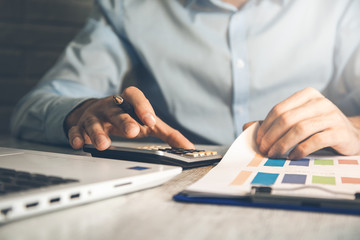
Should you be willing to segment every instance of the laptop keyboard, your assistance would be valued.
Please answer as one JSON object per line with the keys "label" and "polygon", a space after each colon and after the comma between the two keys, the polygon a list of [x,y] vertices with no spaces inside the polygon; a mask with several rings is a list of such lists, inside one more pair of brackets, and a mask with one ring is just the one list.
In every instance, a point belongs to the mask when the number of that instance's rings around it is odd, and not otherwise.
{"label": "laptop keyboard", "polygon": [[0,195],[27,190],[55,185],[77,182],[79,181],[75,179],[67,179],[55,176],[50,176],[21,171],[17,171],[12,169],[4,168],[0,168]]}

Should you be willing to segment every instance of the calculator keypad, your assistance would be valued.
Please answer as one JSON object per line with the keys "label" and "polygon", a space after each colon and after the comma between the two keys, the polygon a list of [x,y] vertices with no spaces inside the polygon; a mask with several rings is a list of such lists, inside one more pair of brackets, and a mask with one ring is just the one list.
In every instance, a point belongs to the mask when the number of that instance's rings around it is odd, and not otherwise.
{"label": "calculator keypad", "polygon": [[210,156],[214,156],[218,154],[216,151],[210,151],[195,149],[194,149],[174,148],[161,146],[140,146],[142,147],[137,147],[138,149],[149,150],[161,151],[165,152],[179,155],[194,158]]}

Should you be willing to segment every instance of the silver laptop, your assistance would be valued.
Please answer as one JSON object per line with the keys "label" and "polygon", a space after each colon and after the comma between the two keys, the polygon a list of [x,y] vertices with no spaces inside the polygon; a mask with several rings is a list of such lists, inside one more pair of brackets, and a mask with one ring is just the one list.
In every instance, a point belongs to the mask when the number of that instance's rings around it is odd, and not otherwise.
{"label": "silver laptop", "polygon": [[178,167],[154,164],[97,158],[86,156],[73,155],[7,148],[0,148],[0,224],[25,217],[86,203],[160,185],[180,173],[182,169]]}

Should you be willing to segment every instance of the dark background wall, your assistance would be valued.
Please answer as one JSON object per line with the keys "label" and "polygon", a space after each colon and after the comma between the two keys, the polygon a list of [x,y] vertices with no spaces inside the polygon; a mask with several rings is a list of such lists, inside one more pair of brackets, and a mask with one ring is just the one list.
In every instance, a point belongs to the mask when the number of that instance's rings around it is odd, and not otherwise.
{"label": "dark background wall", "polygon": [[75,35],[83,25],[90,12],[94,0],[0,0],[0,134],[7,134],[10,132],[9,125],[9,119],[16,102],[34,86],[48,69],[54,64],[57,58],[67,44]]}

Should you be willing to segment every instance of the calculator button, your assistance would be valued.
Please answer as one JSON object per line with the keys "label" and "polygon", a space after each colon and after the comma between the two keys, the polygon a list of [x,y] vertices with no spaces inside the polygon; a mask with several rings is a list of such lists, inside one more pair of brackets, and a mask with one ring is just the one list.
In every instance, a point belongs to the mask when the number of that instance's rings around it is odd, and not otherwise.
{"label": "calculator button", "polygon": [[186,156],[195,157],[199,157],[199,153],[195,152],[191,153],[187,153],[185,154]]}
{"label": "calculator button", "polygon": [[152,150],[161,151],[173,154],[196,158],[201,157],[210,156],[214,156],[218,154],[216,151],[209,151],[198,149],[186,149],[182,148],[168,147],[152,145],[147,145],[149,146],[141,146],[136,148],[146,150]]}
{"label": "calculator button", "polygon": [[203,151],[199,152],[198,151],[199,156],[202,156],[200,157],[205,156],[205,152]]}
{"label": "calculator button", "polygon": [[137,149],[152,150],[160,150],[158,149],[162,148],[162,146],[158,146],[153,145],[149,146],[143,146],[137,147]]}
{"label": "calculator button", "polygon": [[168,152],[168,150],[172,149],[169,147],[165,148],[163,147],[158,149],[159,151],[163,151]]}
{"label": "calculator button", "polygon": [[141,147],[135,147],[138,149],[142,149],[147,150],[151,149],[147,146],[139,146]]}

